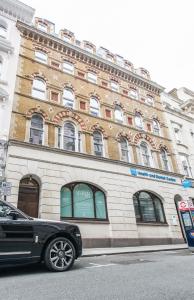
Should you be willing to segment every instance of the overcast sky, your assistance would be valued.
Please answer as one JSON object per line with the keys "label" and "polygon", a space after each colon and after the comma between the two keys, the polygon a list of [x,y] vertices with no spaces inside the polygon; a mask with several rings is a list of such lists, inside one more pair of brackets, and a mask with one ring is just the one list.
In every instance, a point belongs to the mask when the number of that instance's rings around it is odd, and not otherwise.
{"label": "overcast sky", "polygon": [[144,67],[150,72],[152,80],[165,87],[167,91],[173,88],[178,88],[184,86],[194,91],[194,0],[89,0],[59,0],[51,1],[29,0],[20,0],[36,9],[35,15],[52,21],[56,26],[56,33],[60,28],[65,28],[75,33],[76,39],[92,41],[97,47],[102,46],[116,54],[119,54],[133,63],[135,68]]}

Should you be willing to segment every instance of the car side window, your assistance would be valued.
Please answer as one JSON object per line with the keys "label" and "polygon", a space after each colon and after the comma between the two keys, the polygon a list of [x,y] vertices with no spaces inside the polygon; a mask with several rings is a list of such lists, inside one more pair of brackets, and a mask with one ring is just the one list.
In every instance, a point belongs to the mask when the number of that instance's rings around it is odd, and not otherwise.
{"label": "car side window", "polygon": [[0,221],[3,217],[3,219],[12,219],[11,215],[10,217],[9,214],[12,209],[10,208],[12,207],[10,207],[2,202],[0,200]]}

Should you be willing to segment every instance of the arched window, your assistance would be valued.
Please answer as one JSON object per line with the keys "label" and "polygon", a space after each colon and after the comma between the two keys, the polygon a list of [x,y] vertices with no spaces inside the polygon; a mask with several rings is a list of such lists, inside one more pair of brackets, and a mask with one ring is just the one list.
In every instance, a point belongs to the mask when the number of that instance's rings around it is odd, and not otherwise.
{"label": "arched window", "polygon": [[63,71],[69,74],[74,74],[74,66],[71,62],[65,61],[63,63]]}
{"label": "arched window", "polygon": [[138,129],[143,129],[143,123],[141,114],[137,112],[135,115],[135,124]]}
{"label": "arched window", "polygon": [[118,105],[116,105],[115,108],[114,114],[115,116],[115,120],[122,123],[123,121],[123,112],[120,106]]}
{"label": "arched window", "polygon": [[94,131],[93,134],[93,139],[94,153],[97,157],[98,156],[102,157],[103,155],[103,143],[102,134],[98,131]]}
{"label": "arched window", "polygon": [[37,114],[34,114],[31,119],[30,134],[30,139],[29,141],[34,144],[37,144],[42,145],[43,143],[43,132],[44,134],[43,127],[43,120],[41,116]]}
{"label": "arched window", "polygon": [[61,218],[74,218],[89,219],[108,220],[107,212],[106,203],[106,198],[104,193],[99,189],[92,185],[84,183],[74,183],[64,186],[61,190]]}
{"label": "arched window", "polygon": [[36,50],[35,53],[35,59],[40,62],[43,63],[47,63],[47,53],[46,53],[42,51]]}
{"label": "arched window", "polygon": [[147,95],[146,99],[146,103],[151,106],[155,105],[154,104],[154,98],[151,96]]}
{"label": "arched window", "polygon": [[99,106],[99,102],[96,97],[91,97],[90,100],[90,111],[91,115],[95,116],[99,116],[100,114]]}
{"label": "arched window", "polygon": [[128,141],[124,138],[122,137],[120,140],[121,154],[121,160],[126,162],[130,162],[131,161],[130,156],[129,148],[128,143]]}
{"label": "arched window", "polygon": [[0,37],[6,38],[7,30],[7,25],[5,21],[4,20],[0,20]]}
{"label": "arched window", "polygon": [[46,84],[44,80],[40,78],[35,78],[33,82],[32,89],[32,96],[36,98],[38,98],[44,100],[45,100],[46,96]]}
{"label": "arched window", "polygon": [[168,157],[166,151],[163,149],[161,149],[161,153],[160,151],[161,155],[162,162],[163,168],[164,170],[169,171],[169,166]]}
{"label": "arched window", "polygon": [[157,135],[160,135],[160,129],[159,122],[158,121],[154,119],[153,122],[153,133]]}
{"label": "arched window", "polygon": [[133,195],[133,200],[136,218],[137,223],[138,222],[145,222],[162,223],[166,223],[163,207],[163,205],[161,201],[155,194],[145,191],[139,191]]}
{"label": "arched window", "polygon": [[65,107],[74,108],[74,105],[75,97],[73,92],[72,89],[65,88],[63,92],[63,104]]}
{"label": "arched window", "polygon": [[142,159],[142,162],[144,166],[151,166],[152,162],[152,159],[150,151],[148,148],[147,144],[145,142],[141,142],[140,146],[140,150]]}
{"label": "arched window", "polygon": [[129,96],[134,99],[138,99],[138,93],[136,89],[132,88],[131,88],[129,92]]}
{"label": "arched window", "polygon": [[81,150],[81,137],[80,132],[78,132],[74,125],[70,122],[65,122],[63,126],[58,129],[58,144],[59,148],[70,151],[76,151],[80,152]]}

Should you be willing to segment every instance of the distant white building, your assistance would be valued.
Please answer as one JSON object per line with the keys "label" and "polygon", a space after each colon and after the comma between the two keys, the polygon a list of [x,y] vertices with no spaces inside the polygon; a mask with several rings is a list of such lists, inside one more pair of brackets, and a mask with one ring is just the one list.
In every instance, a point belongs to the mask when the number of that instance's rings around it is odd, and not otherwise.
{"label": "distant white building", "polygon": [[[194,178],[194,93],[186,88],[182,88],[178,89],[174,89],[167,93],[162,93],[162,99],[166,109],[166,114],[167,124],[170,130],[169,131],[173,142],[174,152],[179,169],[180,173],[185,175],[185,177],[190,178]],[[192,193],[191,197],[194,198],[194,192],[191,188]]]}
{"label": "distant white building", "polygon": [[20,34],[16,27],[16,20],[24,21],[26,23],[31,23],[35,10],[19,1],[15,0],[4,0],[0,2],[0,180],[4,175],[5,153],[6,144],[8,140],[11,117],[12,105],[13,101],[15,84],[17,67],[19,55],[20,39]]}

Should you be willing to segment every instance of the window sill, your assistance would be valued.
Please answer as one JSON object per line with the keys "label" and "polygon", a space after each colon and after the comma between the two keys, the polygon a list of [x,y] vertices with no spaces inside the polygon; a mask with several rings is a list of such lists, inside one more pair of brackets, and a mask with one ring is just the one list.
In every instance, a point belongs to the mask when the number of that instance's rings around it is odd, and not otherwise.
{"label": "window sill", "polygon": [[146,222],[148,223],[144,222],[137,222],[137,225],[150,226],[170,226],[166,223],[158,223]]}
{"label": "window sill", "polygon": [[65,218],[61,218],[61,221],[66,221],[72,223],[82,223],[97,224],[108,224],[110,223],[109,220],[105,220],[89,219],[75,219],[77,218],[71,219]]}

